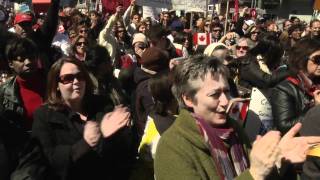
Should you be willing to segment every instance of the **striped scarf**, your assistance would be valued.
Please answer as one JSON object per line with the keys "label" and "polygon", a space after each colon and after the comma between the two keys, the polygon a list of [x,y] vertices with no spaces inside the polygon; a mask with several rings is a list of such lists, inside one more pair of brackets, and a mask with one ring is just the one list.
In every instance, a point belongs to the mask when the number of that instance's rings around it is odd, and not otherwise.
{"label": "striped scarf", "polygon": [[233,179],[240,174],[249,167],[249,162],[247,156],[244,151],[243,147],[240,143],[239,139],[233,128],[213,128],[206,122],[201,118],[193,114],[193,116],[196,120],[196,122],[200,129],[201,134],[204,138],[210,149],[211,155],[213,159],[219,175],[221,180],[226,180]]}

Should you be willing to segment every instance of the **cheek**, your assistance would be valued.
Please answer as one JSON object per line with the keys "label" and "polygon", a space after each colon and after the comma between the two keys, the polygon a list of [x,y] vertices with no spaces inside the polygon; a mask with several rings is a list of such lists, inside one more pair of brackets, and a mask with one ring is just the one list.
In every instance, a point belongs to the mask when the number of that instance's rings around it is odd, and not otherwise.
{"label": "cheek", "polygon": [[307,67],[307,72],[309,73],[313,73],[315,71],[316,67],[316,66],[312,64],[314,63],[312,63],[309,61],[308,60]]}
{"label": "cheek", "polygon": [[62,85],[57,86],[59,87],[59,91],[60,91],[62,97],[64,98],[70,94],[70,88],[68,86]]}

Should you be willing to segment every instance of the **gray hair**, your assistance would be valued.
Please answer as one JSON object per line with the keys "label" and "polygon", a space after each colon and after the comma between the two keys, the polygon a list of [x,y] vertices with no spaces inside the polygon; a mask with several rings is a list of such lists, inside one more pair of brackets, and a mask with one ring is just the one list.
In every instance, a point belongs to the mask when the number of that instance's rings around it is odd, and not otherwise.
{"label": "gray hair", "polygon": [[195,87],[193,82],[199,79],[204,80],[206,75],[209,73],[213,76],[217,73],[222,75],[225,77],[229,77],[229,72],[226,66],[225,66],[215,57],[209,57],[201,55],[190,57],[182,62],[174,68],[173,73],[173,82],[172,91],[179,104],[179,108],[187,108],[183,100],[182,96],[184,95],[190,98],[195,103],[197,103],[195,98],[195,94],[196,94],[200,87]]}

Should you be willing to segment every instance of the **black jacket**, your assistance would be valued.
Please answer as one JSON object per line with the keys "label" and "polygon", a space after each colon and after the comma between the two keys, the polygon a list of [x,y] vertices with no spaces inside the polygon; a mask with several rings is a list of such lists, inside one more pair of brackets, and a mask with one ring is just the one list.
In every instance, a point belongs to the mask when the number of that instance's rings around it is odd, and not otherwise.
{"label": "black jacket", "polygon": [[295,124],[302,121],[306,112],[310,109],[310,101],[312,98],[299,87],[288,80],[284,80],[272,89],[271,102],[273,116],[274,120],[274,124],[277,130],[284,134]]}
{"label": "black jacket", "polygon": [[134,74],[134,80],[137,85],[137,87],[135,93],[135,111],[137,118],[137,119],[138,132],[142,137],[145,126],[145,124],[147,120],[147,116],[151,111],[154,105],[153,99],[148,87],[148,80],[153,76],[145,72],[140,68],[136,68]]}
{"label": "black jacket", "polygon": [[275,86],[278,83],[285,79],[289,74],[288,70],[284,69],[281,69],[277,71],[272,73],[272,75],[269,74],[262,71],[257,61],[254,57],[243,57],[245,58],[241,60],[241,63],[239,71],[239,84],[244,87],[250,89],[253,87],[256,87],[260,89],[271,88]]}
{"label": "black jacket", "polygon": [[[96,147],[92,148],[87,144],[83,138],[83,127],[81,131],[74,124],[75,121],[81,121],[79,115],[67,109],[65,110],[54,110],[45,105],[37,110],[34,115],[34,121],[32,133],[33,138],[39,140],[44,152],[46,158],[48,159],[50,166],[59,178],[59,179],[82,180],[93,179],[97,180],[102,179],[127,179],[133,159],[131,149],[130,129],[124,128],[112,136],[107,139],[101,138],[99,143]],[[100,121],[104,115],[103,108],[100,103],[92,104],[88,119],[95,121]]]}

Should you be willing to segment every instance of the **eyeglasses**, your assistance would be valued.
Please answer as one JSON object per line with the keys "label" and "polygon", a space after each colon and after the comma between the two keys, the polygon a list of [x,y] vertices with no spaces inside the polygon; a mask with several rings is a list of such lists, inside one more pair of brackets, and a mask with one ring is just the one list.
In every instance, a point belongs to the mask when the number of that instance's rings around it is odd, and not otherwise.
{"label": "eyeglasses", "polygon": [[213,29],[213,32],[221,32],[223,30],[219,29]]}
{"label": "eyeglasses", "polygon": [[76,46],[78,46],[85,45],[83,46],[87,45],[87,42],[80,42],[80,41],[76,43]]}
{"label": "eyeglasses", "polygon": [[89,31],[86,29],[78,31],[81,33],[87,33]]}
{"label": "eyeglasses", "polygon": [[148,47],[144,44],[137,44],[135,47],[139,48],[143,50]]}
{"label": "eyeglasses", "polygon": [[314,64],[319,65],[320,65],[320,55],[317,55],[311,58],[310,59]]}
{"label": "eyeglasses", "polygon": [[238,50],[243,49],[244,50],[248,50],[250,48],[247,46],[238,46],[237,44],[236,49]]}
{"label": "eyeglasses", "polygon": [[260,34],[260,32],[256,31],[254,32],[250,33],[252,34]]}
{"label": "eyeglasses", "polygon": [[67,74],[61,75],[58,80],[58,81],[63,84],[69,84],[74,82],[74,79],[77,79],[79,81],[84,81],[85,79],[85,77],[83,73],[81,72],[79,72],[75,74]]}

